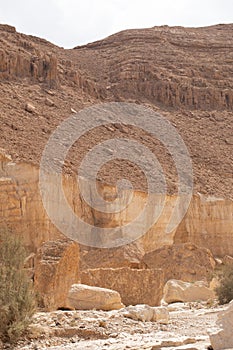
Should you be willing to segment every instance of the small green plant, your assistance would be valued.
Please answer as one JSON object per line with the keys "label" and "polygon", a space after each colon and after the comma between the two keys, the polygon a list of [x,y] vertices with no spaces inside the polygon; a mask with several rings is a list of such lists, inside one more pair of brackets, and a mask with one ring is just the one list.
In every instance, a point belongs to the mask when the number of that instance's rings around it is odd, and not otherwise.
{"label": "small green plant", "polygon": [[224,267],[219,275],[219,285],[215,290],[220,304],[224,304],[229,303],[232,299],[233,301],[233,264],[225,266]]}
{"label": "small green plant", "polygon": [[36,307],[35,298],[31,283],[24,269],[24,264],[26,253],[20,239],[7,230],[0,230],[0,339],[4,342],[9,342],[14,343],[24,334],[29,324]]}

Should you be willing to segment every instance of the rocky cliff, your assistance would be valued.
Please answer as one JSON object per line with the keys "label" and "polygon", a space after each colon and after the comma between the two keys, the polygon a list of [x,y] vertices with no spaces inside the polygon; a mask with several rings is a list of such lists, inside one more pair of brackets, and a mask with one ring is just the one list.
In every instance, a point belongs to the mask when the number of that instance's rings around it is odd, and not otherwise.
{"label": "rocky cliff", "polygon": [[[208,195],[232,198],[232,88],[233,84],[232,77],[233,62],[232,51],[233,42],[232,38],[233,25],[219,25],[205,28],[159,27],[121,32],[105,39],[88,45],[69,50],[58,47],[42,39],[16,32],[14,27],[0,25],[0,63],[1,147],[12,154],[14,160],[30,162],[39,165],[42,151],[49,137],[56,127],[73,112],[97,103],[112,101],[124,101],[137,103],[151,108],[169,120],[182,137],[190,153],[193,162],[195,191]],[[126,125],[117,125],[113,124],[110,128],[101,127],[91,130],[76,143],[68,155],[65,170],[68,173],[76,171],[84,154],[96,144],[112,137],[124,137],[137,140],[156,154],[166,174],[169,193],[176,193],[176,171],[170,155],[160,142],[147,133]],[[136,189],[146,191],[146,180],[139,168],[129,162],[114,160],[101,169],[100,177],[102,182],[114,185],[119,178],[128,178]]]}
{"label": "rocky cliff", "polygon": [[[188,148],[193,166],[194,188],[189,209],[179,225],[168,234],[166,230],[177,200],[177,170],[171,155],[159,140],[155,140],[150,133],[124,123],[113,123],[90,130],[75,143],[67,154],[62,176],[64,193],[73,212],[84,221],[98,228],[125,227],[136,218],[145,205],[147,197],[147,182],[142,170],[138,166],[127,160],[116,159],[105,164],[98,173],[98,191],[106,201],[103,213],[87,204],[81,194],[75,175],[85,154],[96,145],[111,138],[121,138],[138,141],[156,156],[166,177],[167,189],[164,208],[159,218],[143,236],[136,235],[151,219],[151,211],[147,213],[143,222],[138,220],[131,235],[138,239],[126,247],[106,250],[91,248],[84,245],[72,247],[73,260],[78,261],[80,256],[80,269],[84,277],[93,283],[98,280],[100,286],[108,274],[113,280],[119,271],[126,271],[124,276],[137,276],[139,286],[143,277],[143,269],[147,269],[148,280],[157,266],[161,267],[165,258],[172,256],[172,262],[163,269],[165,279],[172,276],[173,265],[185,264],[186,269],[177,269],[175,276],[192,281],[206,277],[215,267],[215,258],[233,254],[233,203],[232,188],[233,184],[232,167],[233,96],[232,92],[233,82],[233,25],[219,25],[205,28],[159,27],[142,30],[125,31],[88,45],[68,50],[58,47],[42,39],[18,33],[13,26],[0,25],[0,98],[1,117],[0,130],[1,134],[0,171],[0,225],[9,227],[22,236],[30,252],[47,252],[44,242],[51,241],[63,242],[64,237],[51,221],[44,208],[39,187],[39,169],[42,152],[52,132],[70,115],[92,105],[103,102],[131,102],[150,108],[167,119],[180,135]],[[112,202],[116,197],[116,182],[122,178],[129,179],[135,189],[132,202],[128,205],[129,193],[124,189],[120,201],[125,210],[115,213],[108,212]],[[61,289],[64,267],[59,261],[70,261],[62,242],[61,253],[54,268],[57,274],[48,286],[50,297],[56,285]],[[37,282],[48,262],[52,261],[57,244],[51,243],[55,250],[38,264]],[[67,216],[62,205],[56,213],[62,223],[68,226],[73,224],[71,217]],[[55,186],[56,174],[51,173],[47,178],[47,184],[59,198],[59,189]],[[48,194],[44,199],[46,206],[56,211],[60,202],[54,203]],[[86,176],[83,185],[92,198],[93,184]],[[161,193],[153,193],[155,202],[159,206],[163,199]],[[78,271],[71,269],[72,280],[76,283],[78,279]],[[162,288],[162,277],[153,288]],[[38,288],[42,288],[47,279],[42,279]],[[46,295],[44,303],[53,300]],[[66,285],[67,291],[70,282],[68,277]],[[181,216],[181,206],[176,215]],[[57,300],[61,297],[62,291],[57,295]],[[193,266],[189,272],[189,263]],[[59,306],[54,300],[52,304]],[[120,233],[124,237],[123,229]]]}
{"label": "rocky cliff", "polygon": [[[140,262],[145,252],[153,251],[168,245],[191,242],[199,246],[208,248],[216,256],[233,255],[233,243],[232,239],[233,231],[232,219],[233,207],[233,200],[196,195],[193,196],[188,212],[178,227],[168,234],[166,231],[176,199],[176,195],[167,197],[166,204],[158,220],[144,236],[140,237],[138,241],[139,247],[131,248],[131,258],[127,259],[132,262],[133,267],[140,267]],[[2,154],[0,172],[0,195],[1,211],[0,222],[8,226],[22,235],[28,248],[34,252],[46,241],[64,237],[53,224],[47,215],[42,202],[39,186],[39,171],[37,167],[26,163],[13,163],[8,156]],[[119,226],[123,227],[128,224],[137,216],[144,206],[146,195],[142,192],[135,192],[133,201],[121,213],[107,213],[107,206],[104,214],[89,207],[80,194],[76,178],[70,175],[66,175],[63,181],[64,189],[70,206],[75,213],[86,222],[101,227],[114,227]],[[111,265],[111,249],[110,251],[105,266],[112,267],[118,267],[128,265],[120,256],[114,258],[114,264]],[[101,186],[102,195],[115,196],[115,188],[110,186]],[[96,251],[91,259],[93,264],[98,265]],[[52,199],[48,196],[46,206],[53,206]],[[92,184],[86,181],[86,187],[92,190]],[[139,230],[141,222],[137,222],[134,230]],[[51,183],[55,181],[54,174],[50,178]],[[59,215],[62,219],[64,214],[61,210]],[[123,199],[127,204],[127,195]],[[102,254],[98,259],[102,261]],[[121,266],[116,266],[118,261]],[[64,221],[68,219],[64,216]],[[135,266],[133,263],[135,258]]]}

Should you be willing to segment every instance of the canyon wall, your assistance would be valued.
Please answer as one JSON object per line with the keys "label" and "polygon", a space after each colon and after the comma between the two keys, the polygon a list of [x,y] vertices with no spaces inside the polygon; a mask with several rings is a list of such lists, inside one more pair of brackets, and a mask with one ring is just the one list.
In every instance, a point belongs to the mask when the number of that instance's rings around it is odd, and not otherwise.
{"label": "canyon wall", "polygon": [[[233,201],[229,199],[222,199],[207,197],[200,195],[193,195],[189,210],[178,227],[168,234],[166,230],[177,196],[167,196],[165,206],[159,219],[140,240],[146,253],[174,243],[180,243],[191,242],[199,246],[209,248],[215,256],[233,255],[233,242],[232,238],[233,232]],[[39,171],[37,167],[28,163],[13,163],[10,158],[2,152],[0,159],[0,224],[8,226],[23,237],[25,244],[30,251],[35,251],[46,241],[64,237],[50,220],[43,206],[39,188]],[[63,188],[71,208],[81,219],[92,225],[96,225],[100,227],[113,227],[126,225],[136,218],[145,205],[146,194],[142,192],[135,192],[132,201],[123,212],[116,213],[101,213],[87,205],[80,194],[76,178],[66,175],[63,179]],[[104,198],[110,200],[115,198],[117,190],[113,187],[101,185],[99,189]],[[128,200],[128,193],[121,196],[121,201],[126,204]],[[144,223],[139,221],[135,226],[136,232]],[[50,175],[50,187],[54,183],[54,175]],[[92,187],[86,179],[85,185],[89,191]],[[49,195],[45,200],[50,201]],[[62,209],[58,214],[62,216]],[[48,203],[53,207],[53,203]],[[159,202],[161,198],[157,197]]]}

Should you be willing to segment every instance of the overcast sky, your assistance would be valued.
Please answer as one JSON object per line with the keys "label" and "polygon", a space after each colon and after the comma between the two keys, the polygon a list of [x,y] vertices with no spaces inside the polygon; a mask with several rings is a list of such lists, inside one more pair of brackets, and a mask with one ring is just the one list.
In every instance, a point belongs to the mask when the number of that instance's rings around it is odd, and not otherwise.
{"label": "overcast sky", "polygon": [[124,29],[135,28],[142,28],[160,25],[205,26],[220,23],[233,23],[233,0],[0,0],[0,23],[6,23],[16,26],[18,31],[28,34],[32,34],[46,39],[58,45],[68,48],[94,41],[100,39]]}

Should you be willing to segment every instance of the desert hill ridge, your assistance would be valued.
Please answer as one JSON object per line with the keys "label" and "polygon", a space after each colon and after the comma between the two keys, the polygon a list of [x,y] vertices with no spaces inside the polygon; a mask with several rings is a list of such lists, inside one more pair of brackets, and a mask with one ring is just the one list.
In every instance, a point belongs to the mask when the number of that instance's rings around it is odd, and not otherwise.
{"label": "desert hill ridge", "polygon": [[[220,197],[232,197],[232,170],[233,160],[232,156],[233,104],[233,24],[198,28],[190,28],[162,26],[148,29],[128,30],[113,35],[97,42],[67,50],[56,46],[43,39],[18,33],[12,26],[0,25],[0,69],[1,147],[11,154],[14,161],[28,161],[39,165],[42,151],[50,134],[60,122],[69,116],[72,110],[78,111],[85,107],[104,102],[119,101],[139,103],[151,108],[168,118],[177,129],[188,147],[193,162],[195,191]],[[176,192],[176,175],[171,157],[165,149],[148,135],[139,135],[137,130],[126,126],[113,125],[113,129],[102,128],[89,133],[73,147],[66,163],[66,172],[75,170],[85,152],[99,142],[114,136],[125,136],[139,140],[152,151],[156,149],[158,158],[166,173],[169,191]],[[120,160],[103,168],[100,177],[101,181],[111,183],[122,177],[129,177],[136,189],[144,190],[146,186],[144,176],[137,167],[130,164],[130,172],[127,164]],[[30,112],[24,108],[28,102],[36,108]]]}

